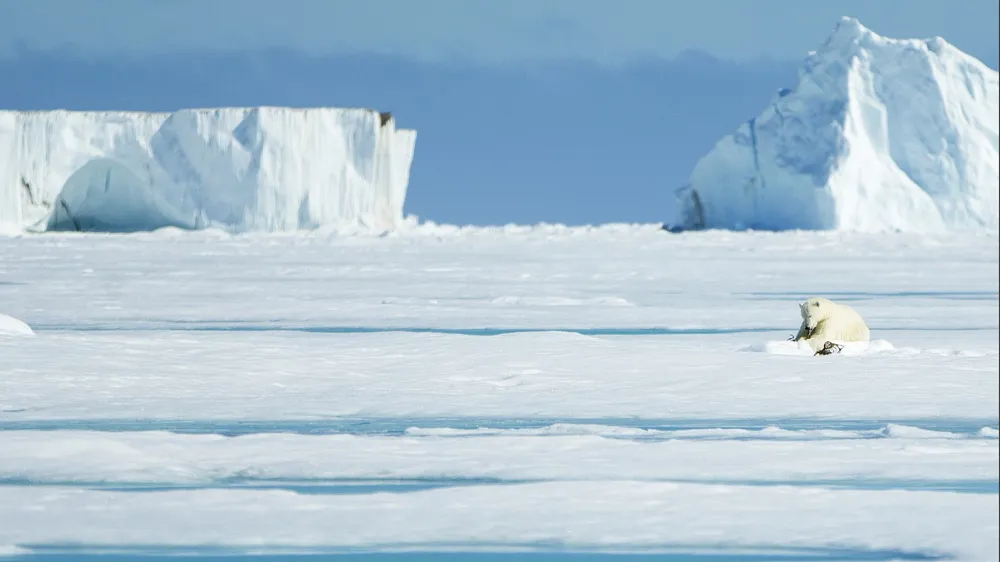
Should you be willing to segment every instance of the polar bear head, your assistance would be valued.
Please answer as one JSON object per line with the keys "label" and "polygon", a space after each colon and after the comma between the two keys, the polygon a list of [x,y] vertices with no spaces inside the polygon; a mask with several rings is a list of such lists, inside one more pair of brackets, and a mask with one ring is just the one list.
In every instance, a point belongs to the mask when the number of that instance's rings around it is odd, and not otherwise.
{"label": "polar bear head", "polygon": [[801,317],[809,330],[814,330],[820,322],[828,318],[833,314],[833,310],[837,305],[828,299],[821,297],[813,297],[799,304]]}

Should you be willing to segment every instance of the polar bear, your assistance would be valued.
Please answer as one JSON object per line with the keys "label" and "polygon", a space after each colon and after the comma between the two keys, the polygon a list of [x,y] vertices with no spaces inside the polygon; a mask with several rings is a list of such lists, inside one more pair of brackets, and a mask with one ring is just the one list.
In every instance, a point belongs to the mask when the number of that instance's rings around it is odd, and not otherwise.
{"label": "polar bear", "polygon": [[815,352],[826,354],[839,347],[836,343],[853,342],[868,342],[870,338],[870,331],[862,317],[849,306],[835,303],[828,299],[820,297],[813,297],[799,304],[802,323],[793,341],[805,340]]}

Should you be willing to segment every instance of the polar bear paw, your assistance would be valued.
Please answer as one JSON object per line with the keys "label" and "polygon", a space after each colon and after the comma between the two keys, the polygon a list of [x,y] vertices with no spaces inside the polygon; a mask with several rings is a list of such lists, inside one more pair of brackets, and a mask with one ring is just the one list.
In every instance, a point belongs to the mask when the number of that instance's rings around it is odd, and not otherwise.
{"label": "polar bear paw", "polygon": [[844,346],[830,341],[824,343],[823,347],[815,352],[814,356],[824,355],[828,355],[836,353],[840,353],[844,348]]}

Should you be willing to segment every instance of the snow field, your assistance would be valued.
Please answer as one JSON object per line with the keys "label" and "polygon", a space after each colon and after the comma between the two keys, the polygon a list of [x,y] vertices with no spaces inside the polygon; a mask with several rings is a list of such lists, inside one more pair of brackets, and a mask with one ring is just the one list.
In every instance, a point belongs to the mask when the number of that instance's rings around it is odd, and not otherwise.
{"label": "snow field", "polygon": [[[35,336],[0,335],[0,545],[14,557],[52,552],[225,553],[463,552],[525,550],[537,553],[643,551],[678,560],[701,553],[844,559],[898,559],[939,555],[961,560],[997,559],[998,251],[995,237],[708,232],[673,235],[649,227],[462,229],[428,227],[389,237],[273,236],[162,232],[123,236],[52,234],[0,240],[0,295],[7,314],[31,327]],[[797,302],[814,294],[849,303],[866,318],[875,339],[871,348],[824,358],[800,353],[786,339],[798,326]]]}

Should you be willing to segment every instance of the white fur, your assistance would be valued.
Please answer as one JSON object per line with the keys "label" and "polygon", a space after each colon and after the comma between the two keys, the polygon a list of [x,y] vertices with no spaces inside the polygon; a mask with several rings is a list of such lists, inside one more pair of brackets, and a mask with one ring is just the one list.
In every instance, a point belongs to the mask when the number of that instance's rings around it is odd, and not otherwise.
{"label": "white fur", "polygon": [[821,350],[827,342],[841,343],[848,342],[868,342],[870,338],[870,331],[862,317],[849,306],[835,303],[826,298],[816,297],[807,300],[799,305],[801,317],[803,321],[794,341],[805,340],[815,352]]}

